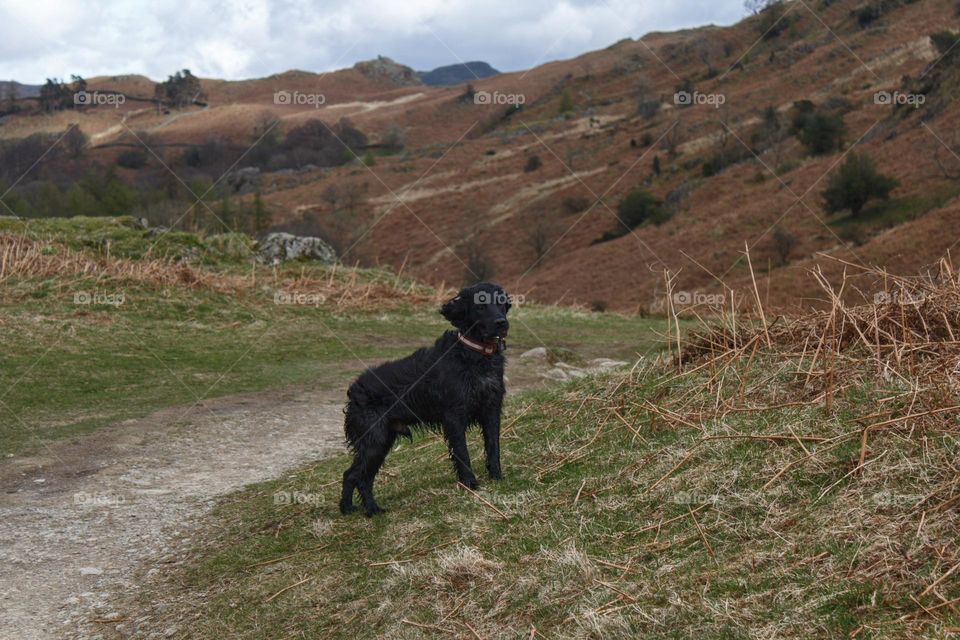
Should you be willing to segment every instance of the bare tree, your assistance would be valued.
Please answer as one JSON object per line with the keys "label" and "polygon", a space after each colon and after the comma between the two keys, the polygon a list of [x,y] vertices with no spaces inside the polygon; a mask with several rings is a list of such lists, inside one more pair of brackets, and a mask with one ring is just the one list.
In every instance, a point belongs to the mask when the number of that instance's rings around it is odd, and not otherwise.
{"label": "bare tree", "polygon": [[342,198],[342,205],[352,218],[355,216],[361,207],[365,205],[369,186],[366,182],[359,183],[355,182],[349,182],[344,185],[341,192]]}
{"label": "bare tree", "polygon": [[272,147],[279,145],[280,141],[280,121],[274,112],[267,110],[263,110],[257,116],[251,134],[252,142],[256,144]]}
{"label": "bare tree", "polygon": [[680,146],[684,141],[684,126],[680,119],[677,119],[663,136],[661,140],[660,147],[667,152],[668,156],[673,157],[677,155]]}
{"label": "bare tree", "polygon": [[[960,170],[950,171],[941,159],[941,154],[945,154],[949,163],[952,156],[954,165],[957,163],[957,156],[949,150],[944,150],[942,145],[938,145],[934,154],[934,160],[944,178],[951,180],[956,180],[960,179]],[[955,136],[950,146],[950,149],[956,148],[957,136]]]}
{"label": "bare tree", "polygon": [[565,154],[565,163],[570,171],[576,170],[574,166],[576,161],[584,152],[583,148],[580,147],[575,144],[571,144],[566,147]]}
{"label": "bare tree", "polygon": [[732,130],[732,126],[729,103],[725,102],[722,107],[718,110],[718,117],[719,129],[717,149],[722,162],[725,163],[728,149],[727,148],[733,135]]}
{"label": "bare tree", "polygon": [[465,263],[464,276],[465,284],[471,284],[491,280],[495,272],[495,267],[493,261],[485,247],[475,242],[468,243]]}
{"label": "bare tree", "polygon": [[659,110],[661,105],[659,95],[651,83],[646,78],[642,78],[638,84],[637,91],[637,114],[642,117],[648,119],[653,117]]}
{"label": "bare tree", "polygon": [[785,266],[789,261],[790,254],[797,243],[797,237],[778,224],[773,230],[771,238],[773,248],[780,262],[780,266]]}
{"label": "bare tree", "polygon": [[321,197],[327,204],[332,212],[337,209],[340,202],[341,196],[336,184],[331,184],[323,190]]}
{"label": "bare tree", "polygon": [[405,145],[405,136],[402,129],[398,124],[391,122],[387,127],[382,137],[382,144],[392,150],[402,150]]}
{"label": "bare tree", "polygon": [[551,248],[556,229],[554,224],[545,211],[541,210],[537,210],[530,215],[526,226],[525,237],[525,242],[533,251],[536,259],[535,264],[539,264],[543,259]]}
{"label": "bare tree", "polygon": [[86,149],[89,141],[88,137],[83,133],[78,124],[70,124],[66,133],[62,136],[61,142],[65,150],[68,157],[75,159],[80,157]]}
{"label": "bare tree", "polygon": [[18,110],[18,102],[19,96],[17,88],[13,81],[11,81],[7,84],[6,91],[6,95],[4,99],[5,109],[9,114]]}

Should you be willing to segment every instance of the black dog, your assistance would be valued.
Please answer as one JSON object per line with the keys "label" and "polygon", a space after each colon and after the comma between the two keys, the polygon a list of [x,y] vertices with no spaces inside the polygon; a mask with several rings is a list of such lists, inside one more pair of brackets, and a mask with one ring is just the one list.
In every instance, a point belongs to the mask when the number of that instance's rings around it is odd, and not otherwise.
{"label": "black dog", "polygon": [[506,315],[511,306],[504,290],[495,284],[482,283],[465,289],[441,307],[440,313],[458,329],[445,332],[432,347],[420,349],[410,356],[366,370],[349,388],[345,422],[346,441],[354,453],[353,463],[344,474],[340,508],[343,513],[354,511],[353,492],[359,490],[365,512],[369,517],[382,511],[373,496],[373,481],[398,435],[411,436],[410,427],[441,426],[459,482],[472,489],[479,484],[471,468],[466,436],[467,425],[478,423],[483,431],[487,469],[491,478],[500,479],[499,441],[501,410],[505,390],[503,381],[505,340],[509,326]]}

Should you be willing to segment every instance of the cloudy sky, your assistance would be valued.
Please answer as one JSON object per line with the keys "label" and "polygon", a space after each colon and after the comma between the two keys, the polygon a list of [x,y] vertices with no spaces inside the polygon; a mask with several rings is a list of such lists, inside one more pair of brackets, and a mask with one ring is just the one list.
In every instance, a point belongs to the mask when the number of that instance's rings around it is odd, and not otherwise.
{"label": "cloudy sky", "polygon": [[707,24],[732,24],[745,14],[742,0],[217,0],[91,0],[0,0],[0,78],[37,84],[50,76],[67,78],[74,73],[87,77],[138,72],[157,80],[183,67],[201,76],[234,79],[261,77],[293,68],[320,71],[349,67],[355,62],[382,54],[421,71],[460,61],[483,60],[504,71],[525,69],[546,61],[566,58],[644,33]]}

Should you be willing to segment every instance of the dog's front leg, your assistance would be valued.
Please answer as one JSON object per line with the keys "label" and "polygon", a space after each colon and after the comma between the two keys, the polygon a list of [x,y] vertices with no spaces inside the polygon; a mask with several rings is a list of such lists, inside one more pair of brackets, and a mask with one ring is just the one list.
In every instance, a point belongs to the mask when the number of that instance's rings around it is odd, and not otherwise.
{"label": "dog's front leg", "polygon": [[500,444],[501,410],[500,403],[496,403],[483,411],[480,422],[483,435],[486,459],[486,466],[489,476],[496,481],[502,479],[500,460]]}
{"label": "dog's front leg", "polygon": [[443,422],[443,430],[458,479],[460,483],[472,489],[476,489],[479,484],[470,464],[470,458],[466,438],[467,421],[465,416],[458,413],[447,415]]}

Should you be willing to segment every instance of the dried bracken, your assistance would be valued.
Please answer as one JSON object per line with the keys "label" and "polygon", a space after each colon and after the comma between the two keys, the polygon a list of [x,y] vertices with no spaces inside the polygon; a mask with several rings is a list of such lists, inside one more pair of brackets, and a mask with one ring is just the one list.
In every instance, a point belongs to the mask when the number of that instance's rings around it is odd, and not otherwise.
{"label": "dried bracken", "polygon": [[[768,442],[771,446],[762,489],[750,499],[767,506],[771,523],[790,522],[776,503],[776,491],[797,471],[828,468],[841,450],[856,452],[817,492],[811,507],[830,496],[831,506],[818,512],[823,539],[852,540],[860,546],[854,562],[847,568],[823,566],[822,582],[846,572],[848,578],[884,586],[887,593],[908,594],[913,609],[896,620],[912,633],[922,625],[949,625],[957,613],[960,562],[958,505],[960,501],[960,471],[955,464],[960,408],[960,276],[947,258],[928,274],[910,279],[867,268],[860,274],[887,285],[861,305],[849,306],[842,301],[853,277],[845,275],[839,286],[832,286],[819,270],[813,272],[831,304],[831,309],[790,319],[779,317],[768,323],[757,303],[750,314],[737,316],[735,310],[704,322],[704,328],[682,336],[676,314],[671,314],[669,373],[656,385],[671,392],[642,404],[653,425],[664,424],[677,429],[703,431],[693,446],[672,454],[663,474],[646,490],[652,492],[672,485],[692,465],[703,475],[705,451],[728,441]],[[751,425],[776,416],[777,431],[742,432],[730,426],[744,424],[743,416],[756,417]],[[817,566],[829,563],[829,553],[808,560]],[[820,415],[818,421],[800,418],[790,425],[788,416]],[[783,447],[795,449],[792,455],[783,456]],[[685,476],[684,483],[705,482]]]}
{"label": "dried bracken", "polygon": [[146,285],[187,289],[203,289],[229,295],[249,294],[267,289],[272,290],[276,300],[339,310],[383,310],[401,305],[438,303],[449,295],[449,291],[429,289],[403,279],[400,275],[380,274],[371,276],[350,268],[335,266],[326,269],[279,267],[252,265],[248,272],[216,270],[162,259],[133,260],[75,250],[60,244],[34,240],[18,235],[0,233],[0,285],[32,278],[58,279],[62,282],[83,279],[93,286],[109,283],[113,285]]}

